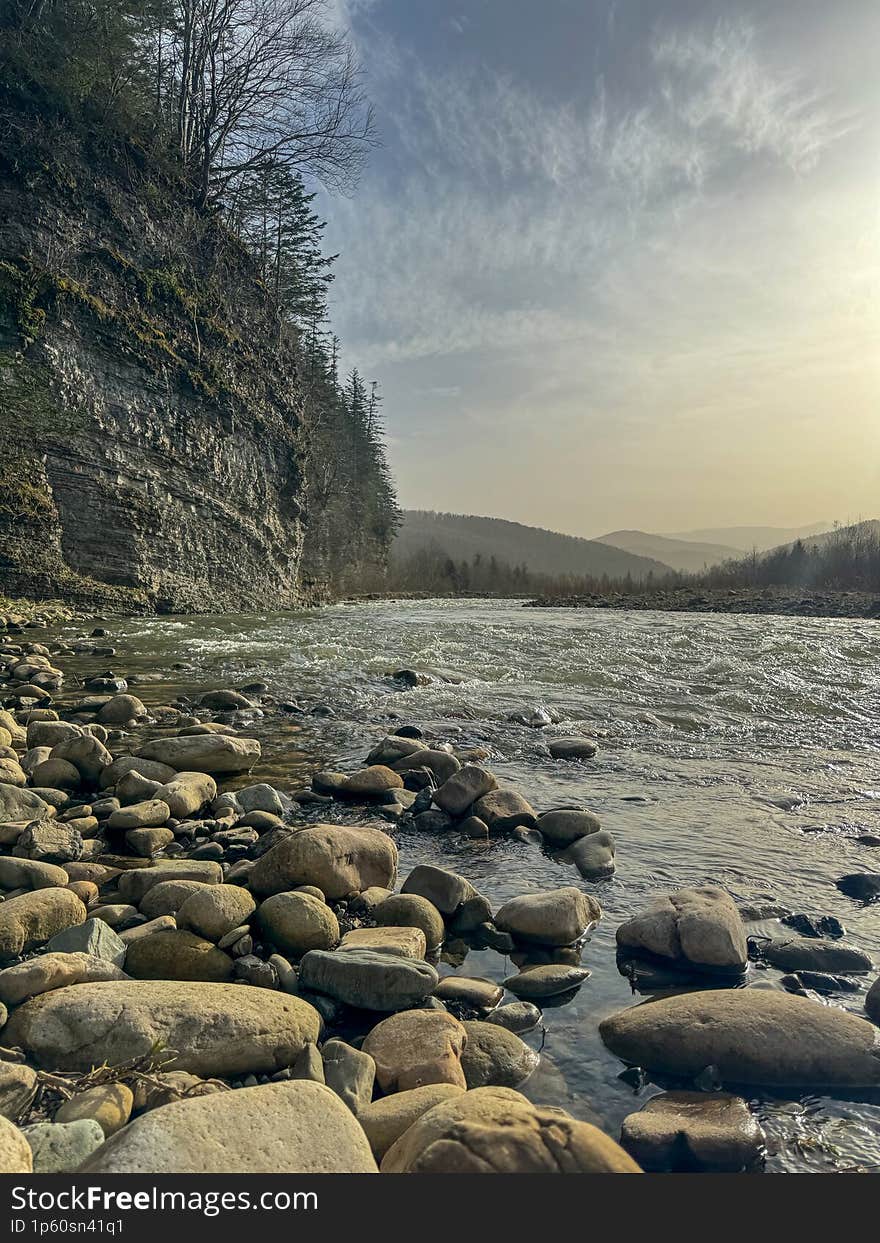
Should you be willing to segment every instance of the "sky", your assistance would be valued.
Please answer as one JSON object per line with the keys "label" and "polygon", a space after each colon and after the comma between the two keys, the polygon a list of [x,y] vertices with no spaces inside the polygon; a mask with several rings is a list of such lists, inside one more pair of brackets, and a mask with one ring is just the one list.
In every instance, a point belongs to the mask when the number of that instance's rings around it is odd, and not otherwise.
{"label": "sky", "polygon": [[878,0],[460,0],[329,0],[360,54],[379,139],[355,192],[319,199],[329,251],[339,252],[330,313],[346,362],[382,384],[389,453],[402,506],[496,516],[589,537],[625,527],[661,532],[740,524],[794,525],[880,516],[880,76],[876,69],[880,16]]}

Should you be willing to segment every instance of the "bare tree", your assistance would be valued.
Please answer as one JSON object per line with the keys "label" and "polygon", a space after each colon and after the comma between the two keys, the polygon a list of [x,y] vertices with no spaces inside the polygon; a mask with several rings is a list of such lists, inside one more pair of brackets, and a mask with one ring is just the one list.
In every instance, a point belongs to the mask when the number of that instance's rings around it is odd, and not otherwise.
{"label": "bare tree", "polygon": [[177,141],[182,159],[191,168],[201,204],[223,197],[237,181],[272,167],[284,167],[315,177],[331,188],[343,188],[354,179],[372,139],[372,116],[361,88],[359,67],[345,36],[330,25],[325,0],[169,0],[168,32],[163,42],[164,73],[172,91]]}

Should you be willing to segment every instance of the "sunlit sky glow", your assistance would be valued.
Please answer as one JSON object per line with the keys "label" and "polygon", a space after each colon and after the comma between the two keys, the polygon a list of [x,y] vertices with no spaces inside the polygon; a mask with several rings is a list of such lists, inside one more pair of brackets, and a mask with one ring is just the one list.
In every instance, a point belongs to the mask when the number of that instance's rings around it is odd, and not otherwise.
{"label": "sunlit sky glow", "polygon": [[383,384],[391,460],[403,506],[493,515],[587,536],[627,526],[657,531],[751,523],[789,525],[880,516],[880,73],[880,5],[874,0],[703,0],[331,0],[358,47],[381,142],[352,198],[321,198],[329,249],[340,252],[331,313],[347,362]]}

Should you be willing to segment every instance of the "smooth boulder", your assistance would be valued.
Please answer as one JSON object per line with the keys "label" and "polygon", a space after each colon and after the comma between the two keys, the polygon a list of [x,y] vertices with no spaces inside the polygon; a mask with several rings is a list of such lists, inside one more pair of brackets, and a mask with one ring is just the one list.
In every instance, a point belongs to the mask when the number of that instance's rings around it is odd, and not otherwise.
{"label": "smooth boulder", "polygon": [[701,970],[740,973],[746,968],[748,955],[745,932],[739,911],[729,894],[719,888],[707,887],[684,889],[654,898],[643,911],[620,925],[617,930],[617,941],[622,950],[630,950],[679,963]]}
{"label": "smooth boulder", "polygon": [[438,982],[437,971],[426,962],[412,960],[379,951],[359,950],[337,953],[321,950],[312,950],[305,954],[300,965],[300,984],[351,1006],[367,1010],[396,1011],[420,1004],[432,993]]}
{"label": "smooth boulder", "polygon": [[260,857],[249,872],[248,885],[252,892],[267,897],[306,884],[316,885],[331,902],[375,886],[392,888],[397,868],[397,849],[390,837],[377,829],[317,824],[287,837]]}
{"label": "smooth boulder", "polygon": [[199,772],[213,775],[230,776],[250,771],[261,757],[261,745],[256,739],[213,733],[181,736],[153,740],[139,750],[136,758],[154,761],[172,768],[175,772]]}
{"label": "smooth boulder", "polygon": [[495,927],[519,939],[545,945],[561,947],[577,941],[601,916],[601,905],[592,897],[573,887],[564,887],[553,890],[524,895],[511,899],[501,907],[494,920]]}

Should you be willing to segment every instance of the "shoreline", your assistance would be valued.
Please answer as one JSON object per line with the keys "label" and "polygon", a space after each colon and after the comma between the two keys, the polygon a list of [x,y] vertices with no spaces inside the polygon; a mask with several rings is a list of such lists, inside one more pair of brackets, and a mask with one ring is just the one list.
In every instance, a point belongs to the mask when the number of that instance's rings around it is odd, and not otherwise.
{"label": "shoreline", "polygon": [[630,595],[609,593],[604,595],[565,597],[540,597],[529,600],[523,607],[616,610],[790,616],[880,620],[880,593],[841,591],[794,591],[780,588],[757,590],[748,589],[702,590],[690,588]]}

